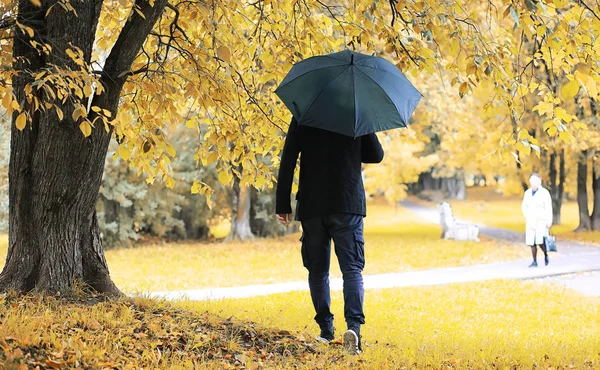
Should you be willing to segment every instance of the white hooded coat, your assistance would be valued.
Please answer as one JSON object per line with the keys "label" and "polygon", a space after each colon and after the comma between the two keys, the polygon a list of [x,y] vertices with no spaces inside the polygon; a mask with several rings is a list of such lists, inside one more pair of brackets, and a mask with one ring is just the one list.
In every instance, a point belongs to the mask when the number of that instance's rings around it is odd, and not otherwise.
{"label": "white hooded coat", "polygon": [[526,245],[530,246],[543,244],[543,238],[548,236],[549,228],[552,224],[553,217],[552,202],[551,196],[548,190],[541,186],[540,186],[534,196],[531,188],[525,192],[522,203],[522,211],[526,221]]}

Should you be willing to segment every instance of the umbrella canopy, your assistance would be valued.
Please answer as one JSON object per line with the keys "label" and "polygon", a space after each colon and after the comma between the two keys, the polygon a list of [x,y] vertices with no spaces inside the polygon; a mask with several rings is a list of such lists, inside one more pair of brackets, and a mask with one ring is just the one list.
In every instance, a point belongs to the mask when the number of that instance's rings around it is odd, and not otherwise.
{"label": "umbrella canopy", "polygon": [[312,57],[295,64],[275,92],[293,114],[299,124],[335,132],[352,137],[357,137],[380,131],[407,126],[410,118],[422,96],[399,70],[396,66],[384,59],[346,50],[341,52],[320,56]]}

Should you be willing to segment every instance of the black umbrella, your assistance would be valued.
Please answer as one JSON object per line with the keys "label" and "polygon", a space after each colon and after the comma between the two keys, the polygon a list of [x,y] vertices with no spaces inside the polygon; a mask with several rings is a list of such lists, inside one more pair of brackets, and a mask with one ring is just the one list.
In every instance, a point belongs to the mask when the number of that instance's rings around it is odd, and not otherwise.
{"label": "black umbrella", "polygon": [[356,137],[380,131],[407,126],[410,118],[422,96],[399,70],[396,66],[384,59],[346,50],[341,52],[320,56],[312,57],[295,64],[275,92],[290,110],[300,125],[304,125],[335,132],[349,136]]}

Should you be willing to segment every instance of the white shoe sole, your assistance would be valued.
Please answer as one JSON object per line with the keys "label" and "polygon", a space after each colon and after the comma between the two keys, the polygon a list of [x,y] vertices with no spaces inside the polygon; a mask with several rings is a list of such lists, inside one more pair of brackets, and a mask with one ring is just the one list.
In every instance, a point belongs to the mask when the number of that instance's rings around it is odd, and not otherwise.
{"label": "white shoe sole", "polygon": [[331,341],[323,337],[319,336],[314,339],[318,342],[325,344],[330,344],[331,342]]}
{"label": "white shoe sole", "polygon": [[359,350],[358,345],[359,340],[357,335],[354,331],[350,330],[348,330],[344,333],[343,338],[343,345],[344,351],[352,355],[356,355],[360,354],[361,351]]}

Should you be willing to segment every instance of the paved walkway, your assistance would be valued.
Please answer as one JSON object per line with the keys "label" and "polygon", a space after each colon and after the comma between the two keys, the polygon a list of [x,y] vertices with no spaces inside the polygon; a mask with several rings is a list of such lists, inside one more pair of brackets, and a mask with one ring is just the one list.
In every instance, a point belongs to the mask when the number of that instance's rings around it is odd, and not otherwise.
{"label": "paved walkway", "polygon": [[[369,275],[364,276],[365,289],[376,289],[398,287],[438,285],[502,279],[537,279],[572,275],[567,283],[565,279],[557,279],[551,280],[579,290],[588,294],[600,294],[600,288],[595,290],[587,286],[596,282],[600,277],[584,277],[582,281],[576,274],[583,272],[600,270],[600,248],[573,242],[559,242],[558,246],[560,258],[552,258],[556,255],[551,254],[551,263],[548,267],[541,266],[536,269],[526,268],[531,261],[527,259],[508,262],[449,268],[442,268],[410,272]],[[186,298],[193,300],[254,297],[309,289],[306,281],[300,281],[277,284],[253,285],[247,286],[150,293],[150,296],[172,299]],[[481,234],[485,236],[517,243],[522,243],[525,237],[521,233],[479,225]],[[402,205],[422,218],[433,223],[439,224],[439,215],[436,210],[427,208],[408,202],[403,202]],[[330,285],[332,290],[342,290],[342,279],[331,279]]]}
{"label": "paved walkway", "polygon": [[[486,225],[475,223],[480,229],[480,234],[490,238],[512,242],[512,243],[523,244],[526,236],[522,233],[504,229],[486,226]],[[594,253],[600,253],[600,245],[595,249],[589,244],[585,244],[571,241],[567,242],[559,240],[557,245],[561,255],[572,255]],[[440,222],[440,217],[437,209],[428,208],[409,201],[406,201],[398,203],[423,219],[429,222],[439,224]],[[465,222],[472,223],[474,222],[457,219],[460,222]],[[600,264],[596,267],[600,268]]]}
{"label": "paved walkway", "polygon": [[587,272],[570,275],[556,276],[546,278],[542,281],[560,284],[568,288],[576,290],[585,295],[592,296],[600,296],[600,272],[595,271],[593,272]]}

